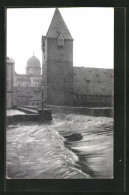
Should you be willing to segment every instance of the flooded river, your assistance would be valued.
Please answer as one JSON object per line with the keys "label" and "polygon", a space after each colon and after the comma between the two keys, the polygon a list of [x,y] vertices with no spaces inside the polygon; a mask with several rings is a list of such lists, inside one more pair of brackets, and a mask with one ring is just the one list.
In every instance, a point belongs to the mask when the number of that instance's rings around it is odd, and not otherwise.
{"label": "flooded river", "polygon": [[53,121],[43,124],[39,122],[33,122],[19,123],[7,126],[6,139],[6,172],[8,178],[17,179],[90,179],[113,178],[113,119],[105,117],[94,117],[82,115],[75,115],[73,114],[69,115],[57,114],[53,114]]}

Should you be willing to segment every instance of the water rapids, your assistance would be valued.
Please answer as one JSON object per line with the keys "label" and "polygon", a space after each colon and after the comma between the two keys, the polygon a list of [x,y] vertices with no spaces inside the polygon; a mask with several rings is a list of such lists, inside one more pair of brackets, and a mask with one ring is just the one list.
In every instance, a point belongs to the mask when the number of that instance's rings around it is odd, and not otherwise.
{"label": "water rapids", "polygon": [[105,117],[93,117],[81,115],[66,115],[54,114],[53,117],[53,121],[44,124],[35,122],[18,123],[7,127],[6,140],[6,172],[7,178],[16,179],[80,179],[103,178],[113,178],[113,119]]}

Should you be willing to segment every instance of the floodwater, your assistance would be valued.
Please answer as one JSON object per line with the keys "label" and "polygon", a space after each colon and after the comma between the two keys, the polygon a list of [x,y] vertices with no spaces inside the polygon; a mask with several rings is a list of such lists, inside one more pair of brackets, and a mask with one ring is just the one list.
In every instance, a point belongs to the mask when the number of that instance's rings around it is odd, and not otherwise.
{"label": "floodwater", "polygon": [[6,172],[7,178],[18,179],[113,179],[113,119],[105,117],[96,117],[81,115],[76,115],[72,114],[68,115],[64,114],[54,114],[52,121],[44,124],[35,122],[18,123],[7,127],[6,146]]}

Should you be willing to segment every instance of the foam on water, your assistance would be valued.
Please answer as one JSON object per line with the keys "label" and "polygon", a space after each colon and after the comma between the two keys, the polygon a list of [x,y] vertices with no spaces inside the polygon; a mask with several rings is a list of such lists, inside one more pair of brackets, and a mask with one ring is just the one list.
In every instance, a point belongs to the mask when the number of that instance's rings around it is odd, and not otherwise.
{"label": "foam on water", "polygon": [[[88,178],[88,175],[75,168],[75,164],[78,159],[77,155],[68,149],[64,145],[64,139],[58,132],[53,129],[54,124],[50,125],[30,124],[26,125],[20,124],[15,127],[14,131],[9,131],[14,127],[10,126],[8,127],[7,138],[7,176],[11,178],[43,178],[45,179],[58,178],[62,179],[67,178]],[[55,125],[56,129],[59,124],[58,124]]]}
{"label": "foam on water", "polygon": [[[43,124],[34,122],[33,124],[29,122],[24,123],[20,123],[8,126],[7,131],[7,150],[6,154],[7,158],[7,176],[11,178],[30,179],[80,179],[88,179],[92,177],[96,178],[96,176],[90,173],[95,172],[98,178],[112,177],[112,165],[113,161],[112,156],[112,131],[111,129],[113,120],[111,118],[101,117],[94,117],[78,115],[69,115],[65,116],[57,115],[53,115],[53,121],[48,123]],[[111,161],[106,164],[107,157],[110,157]],[[105,128],[109,128],[109,131],[105,130]]]}

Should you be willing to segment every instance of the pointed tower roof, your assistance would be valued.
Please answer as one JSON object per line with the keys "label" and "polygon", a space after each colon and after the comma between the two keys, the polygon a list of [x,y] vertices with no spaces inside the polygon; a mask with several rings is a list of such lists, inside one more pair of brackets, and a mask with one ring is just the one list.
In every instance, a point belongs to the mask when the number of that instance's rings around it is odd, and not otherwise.
{"label": "pointed tower roof", "polygon": [[61,32],[64,38],[65,39],[69,39],[73,40],[73,39],[63,19],[57,7],[54,13],[53,17],[48,30],[46,37],[55,38],[57,38],[60,34]]}

